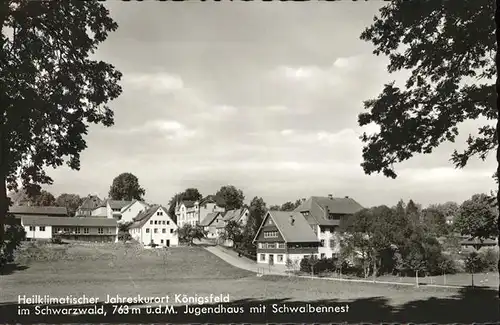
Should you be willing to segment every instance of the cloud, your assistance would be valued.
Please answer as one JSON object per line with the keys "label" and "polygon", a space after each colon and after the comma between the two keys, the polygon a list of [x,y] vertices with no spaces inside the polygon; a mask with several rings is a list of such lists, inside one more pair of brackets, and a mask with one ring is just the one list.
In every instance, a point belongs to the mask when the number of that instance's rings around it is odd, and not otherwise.
{"label": "cloud", "polygon": [[196,130],[187,128],[184,124],[174,120],[151,120],[139,126],[128,129],[112,129],[112,132],[123,135],[127,135],[135,137],[147,135],[152,136],[158,136],[158,135],[170,140],[180,140],[192,138],[198,134]]}
{"label": "cloud", "polygon": [[154,73],[152,74],[135,74],[125,75],[124,80],[125,84],[129,84],[134,87],[140,89],[151,91],[153,93],[168,93],[179,90],[184,88],[184,83],[182,79],[178,76],[166,73]]}

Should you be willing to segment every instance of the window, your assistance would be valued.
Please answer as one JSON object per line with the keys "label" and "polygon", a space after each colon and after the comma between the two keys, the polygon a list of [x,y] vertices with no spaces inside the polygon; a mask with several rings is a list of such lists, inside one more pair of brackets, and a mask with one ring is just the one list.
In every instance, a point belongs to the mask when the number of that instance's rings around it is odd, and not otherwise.
{"label": "window", "polygon": [[168,225],[171,223],[168,221],[165,223]]}
{"label": "window", "polygon": [[309,215],[309,211],[303,211],[301,212],[304,217],[310,216]]}
{"label": "window", "polygon": [[263,243],[259,243],[258,246],[258,247],[262,249],[264,247]]}
{"label": "window", "polygon": [[335,247],[335,240],[331,239],[330,238],[329,245],[331,248]]}
{"label": "window", "polygon": [[[110,234],[111,234],[111,228],[107,228],[107,233]],[[136,231],[137,233],[137,229],[135,229]]]}
{"label": "window", "polygon": [[69,232],[69,228],[64,228],[64,232]]}
{"label": "window", "polygon": [[321,253],[321,254],[320,258],[323,259],[324,259],[326,255],[324,254],[326,253]]}
{"label": "window", "polygon": [[323,247],[325,247],[325,240],[321,240],[320,242],[320,246]]}
{"label": "window", "polygon": [[164,227],[162,230],[162,233],[166,233],[166,229]]}
{"label": "window", "polygon": [[279,254],[277,256],[277,262],[283,262],[283,255]]}
{"label": "window", "polygon": [[157,225],[158,223],[157,219],[156,221],[155,219],[154,224]]}
{"label": "window", "polygon": [[326,232],[326,228],[322,227],[320,227],[320,232],[322,233]]}
{"label": "window", "polygon": [[162,225],[165,225],[166,223],[164,219],[162,222]]}
{"label": "window", "polygon": [[173,233],[173,229],[170,229],[170,233]]}
{"label": "window", "polygon": [[163,238],[162,240],[161,238],[160,243],[163,244],[164,242]]}
{"label": "window", "polygon": [[275,249],[276,248],[276,244],[274,243],[267,243],[267,248],[270,249]]}
{"label": "window", "polygon": [[148,228],[146,228],[146,233],[149,233],[150,231],[150,229]]}
{"label": "window", "polygon": [[45,226],[39,226],[39,230],[42,232],[45,231]]}
{"label": "window", "polygon": [[329,219],[332,220],[340,220],[340,216],[339,214],[329,213]]}
{"label": "window", "polygon": [[152,225],[153,224],[153,220],[150,220],[150,224]]}
{"label": "window", "polygon": [[285,247],[285,243],[278,243],[278,248],[280,249],[284,249]]}
{"label": "window", "polygon": [[77,227],[75,232],[77,233],[75,234],[80,234],[81,232],[81,228]]}
{"label": "window", "polygon": [[264,238],[274,238],[278,237],[278,232],[276,231],[266,231],[268,232],[264,232]]}
{"label": "window", "polygon": [[31,231],[35,231],[35,226],[30,226],[29,229]]}
{"label": "window", "polygon": [[158,229],[156,228],[154,228],[154,233],[158,233]]}
{"label": "window", "polygon": [[84,234],[89,234],[89,228],[84,228]]}
{"label": "window", "polygon": [[156,215],[158,216],[162,216],[163,214],[163,212],[161,211],[157,211]]}
{"label": "window", "polygon": [[260,261],[265,261],[265,254],[260,254]]}
{"label": "window", "polygon": [[267,223],[270,225],[274,224],[273,223],[272,219],[270,218],[269,218]]}
{"label": "window", "polygon": [[98,228],[98,234],[103,234],[104,233],[104,229],[102,228]]}

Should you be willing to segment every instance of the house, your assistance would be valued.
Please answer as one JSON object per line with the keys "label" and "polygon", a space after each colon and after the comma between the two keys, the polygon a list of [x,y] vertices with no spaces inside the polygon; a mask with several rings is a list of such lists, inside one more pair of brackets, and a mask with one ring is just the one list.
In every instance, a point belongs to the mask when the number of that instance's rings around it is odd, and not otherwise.
{"label": "house", "polygon": [[220,201],[214,196],[210,196],[200,201],[195,201],[185,200],[176,203],[175,214],[176,214],[178,226],[181,227],[186,224],[190,224],[194,226],[200,223],[209,213],[216,212],[224,212],[225,210],[221,205]]}
{"label": "house", "polygon": [[72,218],[64,217],[56,217],[29,215],[23,215],[21,218],[21,225],[25,228],[26,234],[26,238],[31,239],[52,239],[56,234],[62,238],[67,239],[88,241],[101,242],[116,242],[118,237],[118,232],[117,221],[113,219],[86,217],[76,217]]}
{"label": "house", "polygon": [[478,250],[478,251],[484,248],[496,248],[498,244],[497,243],[497,239],[493,238],[489,238],[481,240],[480,240],[476,238],[470,238],[466,236],[461,236],[461,239],[460,244],[463,250],[473,250],[471,249]]}
{"label": "house", "polygon": [[253,241],[257,246],[257,262],[268,264],[285,264],[288,259],[299,262],[304,256],[318,255],[318,247],[320,243],[318,238],[304,216],[299,212],[294,211],[290,212],[280,211],[268,211]]}
{"label": "house", "polygon": [[149,206],[148,204],[142,201],[137,200],[133,200],[132,202],[121,209],[121,218],[119,222],[125,223],[126,222],[132,222],[135,217],[140,213],[146,210]]}
{"label": "house", "polygon": [[174,246],[178,246],[179,241],[177,231],[178,227],[173,221],[168,214],[168,209],[165,208],[159,205],[151,205],[145,210],[141,212],[133,219],[134,223],[129,227],[129,232],[134,239],[145,245],[149,245],[152,243],[165,247]]}
{"label": "house", "polygon": [[313,196],[301,203],[294,211],[301,213],[315,233],[320,243],[318,254],[320,258],[331,258],[336,256],[340,251],[340,239],[338,228],[341,222],[357,212],[363,209],[361,205],[353,199],[347,196],[342,198],[335,197],[328,195],[327,197]]}
{"label": "house", "polygon": [[75,216],[88,216],[88,217],[92,216],[92,212],[101,205],[102,201],[100,198],[94,195],[88,195],[82,202],[82,203],[78,208],[75,213]]}
{"label": "house", "polygon": [[236,209],[230,210],[225,213],[223,218],[226,224],[230,221],[234,221],[237,222],[243,226],[247,223],[249,215],[250,214],[248,209],[246,208],[239,208],[241,209]]}
{"label": "house", "polygon": [[68,217],[67,207],[45,206],[46,207],[32,206],[10,206],[8,213],[13,215],[18,219],[24,216],[45,217]]}
{"label": "house", "polygon": [[99,217],[113,218],[119,221],[122,217],[122,209],[132,203],[132,201],[120,200],[113,200],[107,199],[98,207],[92,212],[92,216]]}
{"label": "house", "polygon": [[203,227],[203,228],[207,233],[207,238],[210,239],[216,239],[218,236],[216,225],[219,223],[223,222],[223,216],[221,212],[212,212],[208,214],[207,214],[205,218],[201,221],[199,225]]}

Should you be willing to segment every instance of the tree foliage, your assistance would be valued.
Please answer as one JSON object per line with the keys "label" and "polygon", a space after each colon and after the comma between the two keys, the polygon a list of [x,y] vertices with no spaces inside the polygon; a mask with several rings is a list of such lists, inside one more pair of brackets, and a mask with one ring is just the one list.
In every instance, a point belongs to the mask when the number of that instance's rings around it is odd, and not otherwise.
{"label": "tree foliage", "polygon": [[426,230],[431,234],[437,237],[439,237],[447,234],[448,232],[445,215],[437,209],[427,208],[422,211],[422,223]]}
{"label": "tree foliage", "polygon": [[145,194],[145,190],[140,186],[139,181],[137,177],[131,173],[123,173],[114,178],[111,186],[109,191],[109,195],[110,199],[115,200],[124,200],[131,201],[135,199],[138,200],[142,200]]}
{"label": "tree foliage", "polygon": [[243,233],[243,228],[241,224],[233,220],[229,220],[231,221],[228,221],[219,237],[222,241],[232,241],[234,245],[239,247],[242,245]]}
{"label": "tree foliage", "polygon": [[184,224],[183,226],[175,230],[178,236],[180,242],[190,244],[188,245],[193,245],[194,238],[195,239],[200,240],[204,238],[206,235],[206,231],[204,231],[202,227],[198,226],[194,226],[190,224]]}
{"label": "tree foliage", "polygon": [[118,83],[122,75],[111,64],[89,58],[97,48],[117,26],[102,3],[95,1],[74,2],[68,1],[35,1],[13,0],[0,3],[1,42],[0,53],[0,86],[1,90],[0,129],[0,246],[3,241],[5,215],[7,210],[6,187],[11,190],[16,188],[19,180],[29,193],[36,194],[40,191],[40,184],[51,184],[52,180],[45,172],[45,166],[59,167],[66,161],[71,169],[80,169],[80,152],[86,148],[85,136],[91,123],[109,126],[113,125],[113,113],[106,104],[120,95],[121,89]]}
{"label": "tree foliage", "polygon": [[56,199],[53,194],[45,190],[41,190],[40,193],[34,196],[30,199],[31,204],[35,206],[56,206],[57,204]]}
{"label": "tree foliage", "polygon": [[[393,164],[407,160],[417,153],[430,153],[443,142],[449,141],[454,142],[459,133],[458,126],[462,121],[483,118],[487,120],[498,119],[495,107],[495,87],[492,79],[496,73],[493,58],[495,50],[494,27],[492,23],[493,2],[485,0],[464,0],[459,7],[452,1],[410,1],[396,0],[384,6],[374,21],[361,35],[361,39],[372,43],[375,47],[373,54],[389,56],[388,71],[410,70],[411,74],[402,89],[393,83],[386,84],[381,94],[375,99],[365,101],[364,106],[367,111],[359,115],[360,126],[376,123],[381,130],[371,135],[364,134],[361,139],[365,144],[362,165],[366,173],[381,172],[388,177],[396,178]],[[469,158],[476,155],[484,159],[496,144],[495,128],[489,122],[478,128],[478,136],[470,136],[467,141],[468,148],[463,152],[452,153],[452,161],[458,167],[465,166]]]}
{"label": "tree foliage", "polygon": [[83,200],[79,195],[75,194],[72,194],[64,193],[57,197],[56,201],[56,205],[62,207],[66,207],[68,212],[68,215],[71,217],[75,216],[75,213],[78,208],[82,204]]}
{"label": "tree foliage", "polygon": [[232,185],[227,185],[221,187],[216,194],[216,196],[222,198],[224,201],[226,210],[230,210],[237,209],[243,207],[245,197],[242,190],[238,189]]}
{"label": "tree foliage", "polygon": [[301,203],[303,202],[299,199],[294,202],[288,201],[281,205],[278,210],[283,211],[292,211],[296,209]]}
{"label": "tree foliage", "polygon": [[469,236],[481,240],[497,236],[496,220],[497,218],[497,211],[491,203],[491,198],[485,194],[476,194],[471,197],[471,199],[464,201],[460,208],[457,216],[454,221],[454,227],[460,234]]}

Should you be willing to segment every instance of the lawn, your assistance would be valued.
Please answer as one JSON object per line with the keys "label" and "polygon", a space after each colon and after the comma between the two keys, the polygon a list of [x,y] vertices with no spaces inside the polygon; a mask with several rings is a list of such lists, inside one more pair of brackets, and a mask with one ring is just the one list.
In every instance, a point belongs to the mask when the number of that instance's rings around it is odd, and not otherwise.
{"label": "lawn", "polygon": [[[317,314],[307,315],[303,314],[215,315],[205,315],[205,321],[193,316],[185,315],[181,318],[172,319],[170,314],[168,320],[174,322],[210,322],[215,323],[238,322],[300,322],[304,316],[311,321],[361,321],[366,322],[381,321],[446,322],[485,322],[498,319],[498,301],[494,290],[463,290],[399,286],[300,279],[276,276],[258,277],[253,273],[235,268],[200,247],[185,247],[171,248],[167,251],[139,250],[131,247],[127,248],[122,244],[92,245],[71,244],[58,246],[45,246],[34,248],[24,248],[18,259],[19,267],[0,276],[0,315],[15,314],[18,295],[48,295],[55,297],[70,295],[98,297],[103,301],[107,295],[136,296],[161,296],[179,294],[193,295],[228,294],[232,303],[248,307],[252,305],[281,303],[302,305],[307,303],[328,305],[349,303],[350,313],[333,315]],[[155,315],[146,322],[167,321]],[[68,319],[53,319],[54,324]],[[112,320],[118,322],[127,321],[121,318]]]}

